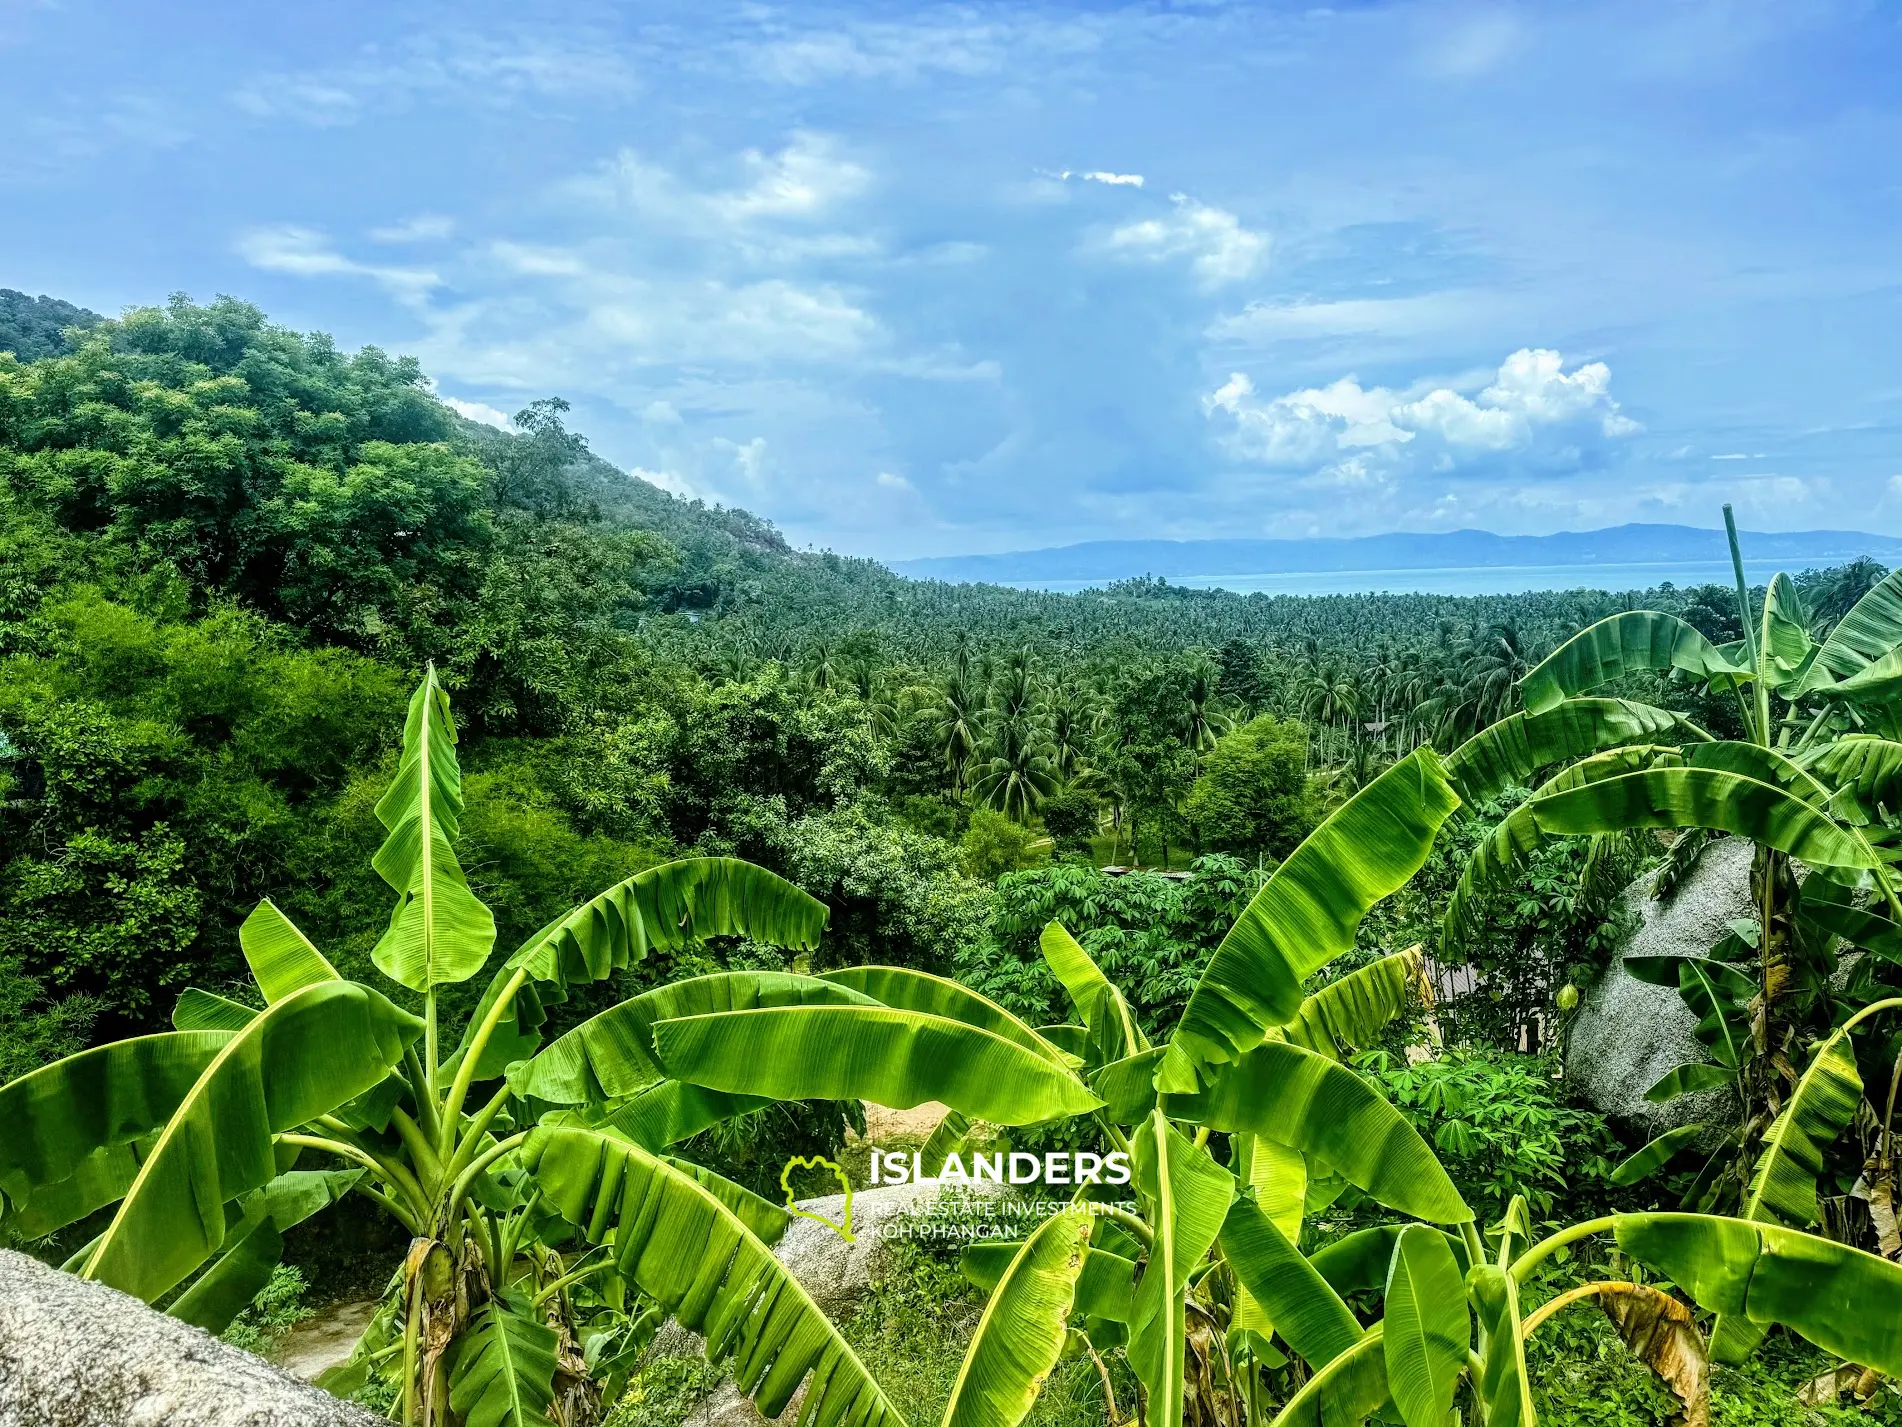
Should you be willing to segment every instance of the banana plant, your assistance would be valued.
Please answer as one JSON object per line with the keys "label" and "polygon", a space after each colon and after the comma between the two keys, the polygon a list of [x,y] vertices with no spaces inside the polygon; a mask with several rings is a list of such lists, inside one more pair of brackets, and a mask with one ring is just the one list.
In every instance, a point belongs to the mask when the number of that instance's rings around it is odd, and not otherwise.
{"label": "banana plant", "polygon": [[[1112,1424],[1127,1420],[1103,1359],[1121,1351],[1137,1378],[1144,1427],[1272,1427],[1385,1420],[1434,1427],[1460,1420],[1527,1427],[1535,1420],[1524,1341],[1556,1308],[1527,1315],[1519,1299],[1528,1274],[1563,1246],[1598,1233],[1679,1285],[1694,1304],[1749,1332],[1775,1321],[1861,1364],[1902,1364],[1902,1266],[1780,1224],[1682,1214],[1596,1220],[1534,1242],[1522,1200],[1485,1233],[1426,1141],[1343,1057],[1374,1040],[1427,987],[1418,948],[1393,953],[1310,991],[1304,983],[1350,945],[1365,914],[1422,866],[1438,829],[1461,803],[1452,776],[1430,748],[1419,749],[1334,812],[1268,879],[1217,949],[1167,1042],[1152,1046],[1128,1013],[1127,1000],[1070,934],[1054,922],[1042,936],[1043,955],[1075,1006],[1077,1024],[1035,1030],[970,990],[896,968],[864,968],[820,978],[800,1001],[646,1020],[632,1004],[608,1013],[596,1041],[650,1043],[665,1074],[713,1094],[786,1098],[856,1094],[901,1108],[937,1098],[961,1115],[1008,1125],[1061,1115],[1083,1117],[1133,1164],[1130,1191],[1089,1184],[1020,1243],[981,1243],[964,1251],[964,1272],[990,1295],[943,1415],[943,1423],[1016,1427],[1066,1353],[1095,1358]],[[1604,1281],[1592,1293],[1629,1342],[1697,1408],[1706,1342],[1689,1306],[1651,1284]],[[1315,1252],[1304,1222],[1350,1191],[1393,1216]],[[1765,1199],[1790,1211],[1817,1168],[1796,1128]],[[1368,1321],[1349,1302],[1381,1306]]]}
{"label": "banana plant", "polygon": [[[375,810],[387,834],[372,863],[394,893],[390,922],[371,954],[385,987],[348,980],[273,903],[261,902],[240,929],[258,1006],[191,988],[178,999],[173,1030],[88,1049],[0,1088],[0,1206],[6,1226],[26,1237],[105,1222],[64,1266],[151,1302],[175,1293],[169,1312],[216,1332],[256,1293],[281,1255],[284,1231],[346,1194],[366,1197],[408,1231],[412,1243],[354,1357],[325,1384],[342,1391],[379,1377],[397,1389],[401,1420],[426,1426],[525,1427],[592,1422],[664,1315],[697,1329],[770,1413],[816,1369],[806,1406],[841,1427],[880,1427],[900,1419],[848,1346],[770,1253],[787,1212],[669,1151],[698,1130],[760,1102],[670,1081],[649,1044],[599,1039],[600,1017],[542,1047],[548,1005],[653,953],[732,934],[802,951],[818,946],[826,907],[766,870],[731,858],[692,858],[651,868],[610,887],[498,958],[493,917],[470,887],[456,853],[464,800],[449,700],[431,668],[410,701],[396,776]],[[689,981],[625,1001],[615,1010],[629,1028],[705,1010],[871,999],[845,985],[754,975]],[[443,991],[487,971],[490,979],[473,1015],[452,1040],[441,1021]],[[303,1158],[342,1168],[297,1168]]]}
{"label": "banana plant", "polygon": [[[1446,760],[1451,781],[1469,805],[1517,785],[1534,789],[1476,849],[1448,906],[1442,929],[1441,959],[1456,962],[1485,905],[1485,896],[1547,839],[1671,829],[1693,851],[1714,835],[1752,842],[1753,917],[1735,924],[1704,955],[1625,959],[1626,972],[1676,990],[1694,1014],[1707,1059],[1672,1069],[1648,1094],[1656,1102],[1710,1089],[1730,1091],[1739,1109],[1733,1123],[1668,1131],[1620,1167],[1619,1180],[1632,1183],[1699,1145],[1717,1140],[1684,1205],[1757,1215],[1759,1169],[1780,1159],[1793,1125],[1822,1150],[1846,1127],[1863,1098],[1852,1026],[1873,1051],[1874,1009],[1898,983],[1893,964],[1902,961],[1902,801],[1902,572],[1878,583],[1827,633],[1814,629],[1795,584],[1779,573],[1753,608],[1729,507],[1725,507],[1744,640],[1720,648],[1668,613],[1630,610],[1592,625],[1561,645],[1523,678],[1523,709],[1469,740]],[[1715,739],[1683,716],[1601,691],[1638,674],[1684,680],[1735,701],[1744,739]],[[1893,1230],[1896,1171],[1887,1120],[1893,1114],[1892,1071],[1866,1107],[1883,1128],[1860,1191],[1886,1214],[1878,1234],[1884,1252],[1902,1258],[1902,1238]],[[1804,1059],[1845,1068],[1835,1083],[1854,1086],[1847,1103],[1825,1102]],[[1866,952],[1854,975],[1838,977],[1844,952]]]}

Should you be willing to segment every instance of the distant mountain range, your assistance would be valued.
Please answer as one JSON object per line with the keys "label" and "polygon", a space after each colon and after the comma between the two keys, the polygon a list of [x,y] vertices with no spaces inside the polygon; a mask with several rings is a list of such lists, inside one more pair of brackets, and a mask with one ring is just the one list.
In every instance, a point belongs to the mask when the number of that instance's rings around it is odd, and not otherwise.
{"label": "distant mountain range", "polygon": [[[1143,575],[1213,584],[1226,577],[1333,572],[1578,567],[1585,583],[1591,566],[1702,565],[1729,559],[1724,531],[1678,525],[1633,523],[1599,530],[1536,536],[1505,536],[1477,530],[1430,533],[1396,533],[1353,538],[1098,541],[1045,549],[989,555],[935,557],[889,562],[894,571],[915,578],[1024,585],[1111,581]],[[1741,538],[1752,569],[1768,563],[1796,569],[1841,564],[1866,555],[1891,566],[1902,563],[1902,538],[1841,530],[1780,533],[1744,533]]]}

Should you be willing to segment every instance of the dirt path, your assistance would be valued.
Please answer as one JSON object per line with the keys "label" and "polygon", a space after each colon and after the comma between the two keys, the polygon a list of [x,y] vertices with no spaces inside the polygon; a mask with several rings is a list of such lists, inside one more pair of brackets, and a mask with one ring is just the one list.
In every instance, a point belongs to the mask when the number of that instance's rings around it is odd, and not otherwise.
{"label": "dirt path", "polygon": [[368,1326],[378,1306],[375,1300],[341,1302],[330,1305],[290,1330],[280,1341],[276,1355],[278,1364],[286,1373],[307,1381],[312,1380],[323,1371],[348,1359],[357,1340]]}

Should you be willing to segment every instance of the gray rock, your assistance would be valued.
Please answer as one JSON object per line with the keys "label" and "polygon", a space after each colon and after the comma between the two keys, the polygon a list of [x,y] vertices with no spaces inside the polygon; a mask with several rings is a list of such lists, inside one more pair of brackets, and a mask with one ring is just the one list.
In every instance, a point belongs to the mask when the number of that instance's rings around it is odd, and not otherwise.
{"label": "gray rock", "polygon": [[1734,1097],[1724,1089],[1683,1096],[1661,1105],[1644,1100],[1645,1092],[1674,1066],[1710,1058],[1694,1034],[1696,1019],[1674,988],[1654,986],[1628,975],[1621,966],[1626,956],[1705,954],[1724,934],[1731,919],[1755,915],[1750,888],[1751,844],[1743,839],[1723,838],[1709,846],[1669,900],[1662,903],[1649,896],[1649,879],[1641,879],[1624,893],[1628,904],[1642,917],[1642,924],[1597,983],[1585,993],[1567,1035],[1566,1074],[1598,1109],[1638,1126],[1649,1137],[1690,1122],[1723,1123],[1734,1117]]}
{"label": "gray rock", "polygon": [[295,1379],[259,1359],[113,1289],[81,1280],[16,1252],[0,1251],[0,1422],[10,1427],[377,1427],[382,1419]]}
{"label": "gray rock", "polygon": [[360,1337],[366,1331],[380,1306],[378,1300],[358,1300],[336,1303],[322,1309],[287,1332],[277,1346],[274,1357],[282,1370],[302,1380],[313,1381],[322,1373],[349,1360]]}

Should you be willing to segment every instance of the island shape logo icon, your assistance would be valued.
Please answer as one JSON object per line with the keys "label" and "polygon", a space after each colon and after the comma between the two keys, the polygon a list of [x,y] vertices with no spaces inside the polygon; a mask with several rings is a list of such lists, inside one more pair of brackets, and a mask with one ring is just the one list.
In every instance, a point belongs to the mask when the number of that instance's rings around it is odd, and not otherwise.
{"label": "island shape logo icon", "polygon": [[[788,1160],[781,1172],[780,1182],[785,1195],[785,1208],[795,1215],[816,1221],[835,1231],[847,1244],[856,1244],[856,1238],[852,1231],[852,1187],[843,1169],[836,1163],[822,1156],[801,1157],[796,1156]],[[790,1182],[792,1173],[799,1168],[828,1168],[842,1188],[844,1197],[842,1220],[836,1221],[801,1208],[795,1202],[794,1191]]]}

